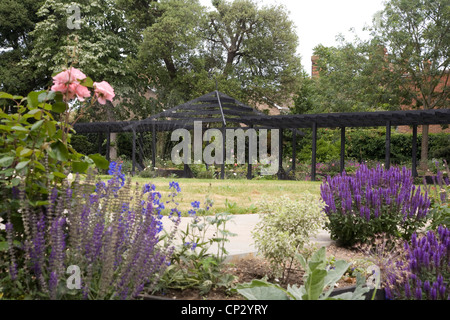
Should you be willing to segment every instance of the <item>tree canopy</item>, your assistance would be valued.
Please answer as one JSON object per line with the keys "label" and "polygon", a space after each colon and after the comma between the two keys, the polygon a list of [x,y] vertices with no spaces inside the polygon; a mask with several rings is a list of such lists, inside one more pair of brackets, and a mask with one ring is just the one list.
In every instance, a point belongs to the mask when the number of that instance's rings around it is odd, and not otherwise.
{"label": "tree canopy", "polygon": [[148,77],[164,101],[169,105],[174,105],[191,99],[215,89],[217,83],[219,89],[245,102],[262,102],[273,101],[280,104],[287,100],[295,88],[301,69],[300,59],[296,54],[298,40],[285,8],[281,6],[268,6],[260,7],[252,0],[214,1],[214,9],[210,11],[200,5],[198,1],[178,0],[164,0],[158,3],[158,9],[161,13],[153,25],[144,30],[144,39],[140,47],[139,60],[140,72]]}

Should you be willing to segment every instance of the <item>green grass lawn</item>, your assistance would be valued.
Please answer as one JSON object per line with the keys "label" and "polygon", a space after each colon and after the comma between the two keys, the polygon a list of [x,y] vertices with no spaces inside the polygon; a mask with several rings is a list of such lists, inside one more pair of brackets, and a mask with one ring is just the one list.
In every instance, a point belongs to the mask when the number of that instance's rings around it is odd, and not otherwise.
{"label": "green grass lawn", "polygon": [[147,183],[151,183],[155,185],[157,190],[163,195],[163,199],[167,199],[167,195],[169,192],[169,183],[174,180],[180,184],[181,192],[176,198],[179,203],[178,209],[184,213],[191,209],[191,202],[200,200],[202,208],[207,196],[214,201],[214,206],[210,209],[211,213],[225,212],[226,208],[226,202],[232,205],[228,207],[228,212],[235,214],[258,213],[257,202],[263,199],[269,200],[280,196],[285,195],[292,199],[305,192],[309,192],[320,197],[320,182],[293,181],[271,180],[233,180],[199,179],[167,178],[139,178],[135,177],[132,182],[137,182],[142,186]]}

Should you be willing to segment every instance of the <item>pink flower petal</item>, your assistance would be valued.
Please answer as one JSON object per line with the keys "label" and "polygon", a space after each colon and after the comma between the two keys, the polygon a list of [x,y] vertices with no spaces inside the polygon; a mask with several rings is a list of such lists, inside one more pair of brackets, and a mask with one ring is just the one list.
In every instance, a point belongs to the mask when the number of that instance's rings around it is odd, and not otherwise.
{"label": "pink flower petal", "polygon": [[94,82],[93,86],[94,86],[95,91],[96,95],[98,98],[99,103],[104,104],[106,104],[106,100],[108,100],[112,101],[115,96],[114,90],[108,82],[104,81],[100,82]]}
{"label": "pink flower petal", "polygon": [[88,88],[84,86],[80,85],[77,85],[75,88],[75,93],[77,96],[78,100],[83,101],[84,101],[84,98],[86,98],[90,96],[90,92]]}

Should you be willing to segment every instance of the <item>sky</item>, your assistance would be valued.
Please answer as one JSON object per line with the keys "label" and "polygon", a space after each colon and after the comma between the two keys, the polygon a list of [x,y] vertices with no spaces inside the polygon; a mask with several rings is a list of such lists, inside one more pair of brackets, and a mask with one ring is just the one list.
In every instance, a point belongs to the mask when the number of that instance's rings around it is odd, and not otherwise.
{"label": "sky", "polygon": [[[327,46],[331,46],[336,45],[336,36],[341,33],[350,41],[355,37],[349,30],[353,28],[357,36],[363,39],[367,39],[368,33],[363,31],[364,26],[368,26],[372,25],[372,19],[377,12],[383,9],[383,4],[384,0],[259,0],[260,3],[269,5],[276,4],[281,4],[285,6],[290,13],[290,17],[296,27],[296,32],[299,38],[298,54],[301,56],[304,69],[309,75],[311,72],[311,58],[314,47],[320,44]],[[211,0],[200,0],[203,6],[211,6]]]}

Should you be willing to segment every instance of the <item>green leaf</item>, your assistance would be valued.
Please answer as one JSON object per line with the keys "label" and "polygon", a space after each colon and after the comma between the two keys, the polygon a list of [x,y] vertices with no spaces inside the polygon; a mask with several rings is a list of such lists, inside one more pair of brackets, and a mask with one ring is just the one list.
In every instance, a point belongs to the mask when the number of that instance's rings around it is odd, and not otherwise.
{"label": "green leaf", "polygon": [[93,160],[97,168],[101,169],[105,169],[105,170],[109,168],[109,161],[99,154],[91,154],[93,155],[89,155],[88,157]]}
{"label": "green leaf", "polygon": [[93,86],[93,80],[89,77],[86,78],[80,82],[81,85],[87,87],[92,88]]}
{"label": "green leaf", "polygon": [[30,160],[26,160],[28,161],[23,161],[18,163],[15,168],[16,170],[20,170],[26,167],[30,162]]}
{"label": "green leaf", "polygon": [[325,278],[327,275],[327,271],[322,269],[315,269],[315,270],[309,273],[305,284],[304,287],[306,294],[303,295],[302,300],[318,300],[323,291],[324,287]]}
{"label": "green leaf", "polygon": [[0,100],[1,98],[6,99],[13,99],[13,95],[9,94],[5,92],[0,92]]}
{"label": "green leaf", "polygon": [[49,137],[53,137],[55,135],[56,131],[56,126],[54,122],[53,121],[49,121],[45,123],[45,124],[47,131]]}
{"label": "green leaf", "polygon": [[13,130],[23,132],[28,132],[28,129],[25,128],[21,126],[14,126],[10,129]]}
{"label": "green leaf", "polygon": [[85,162],[81,161],[75,161],[73,162],[72,163],[72,171],[75,173],[85,173],[89,166],[89,164]]}
{"label": "green leaf", "polygon": [[68,177],[64,174],[57,171],[54,171],[53,174],[54,176],[64,179]]}
{"label": "green leaf", "polygon": [[0,158],[0,167],[7,167],[11,166],[15,158],[10,156],[6,157],[4,157]]}
{"label": "green leaf", "polygon": [[55,92],[55,95],[54,100],[58,102],[63,102],[64,99],[64,95],[60,92]]}
{"label": "green leaf", "polygon": [[34,131],[40,128],[44,122],[44,120],[40,120],[38,121],[32,125],[33,126],[29,129],[32,131]]}
{"label": "green leaf", "polygon": [[57,113],[62,113],[66,110],[67,106],[68,105],[64,102],[55,102],[52,106],[52,111],[53,111]]}
{"label": "green leaf", "polygon": [[33,163],[37,169],[42,170],[40,171],[44,171],[46,170],[44,166],[38,161],[33,161]]}
{"label": "green leaf", "polygon": [[8,251],[9,245],[7,241],[1,241],[0,244],[0,252],[4,252]]}
{"label": "green leaf", "polygon": [[29,157],[33,152],[34,151],[28,148],[24,148],[24,149],[20,151],[19,156],[22,157]]}
{"label": "green leaf", "polygon": [[237,285],[236,290],[238,292],[242,295],[249,300],[289,300],[289,297],[285,290],[278,285],[272,284],[262,280],[252,280],[251,284],[241,284]]}
{"label": "green leaf", "polygon": [[11,184],[14,188],[15,187],[19,185],[21,180],[18,178],[14,178],[11,180]]}
{"label": "green leaf", "polygon": [[61,161],[67,161],[69,158],[69,154],[67,148],[61,141],[57,141],[51,145],[51,149],[53,152],[56,159],[56,160]]}
{"label": "green leaf", "polygon": [[39,102],[45,102],[49,100],[53,100],[55,98],[56,92],[50,91],[48,92],[41,92],[43,93],[39,94],[38,99]]}
{"label": "green leaf", "polygon": [[325,247],[321,247],[320,249],[315,252],[308,263],[309,268],[312,272],[313,271],[318,268],[320,268],[324,269],[326,265],[326,251]]}
{"label": "green leaf", "polygon": [[296,257],[297,259],[300,263],[304,270],[305,269],[306,271],[307,267],[307,264],[305,258],[304,259],[303,255],[299,254],[296,254]]}
{"label": "green leaf", "polygon": [[38,107],[39,101],[39,96],[43,91],[38,92],[34,91],[32,92],[30,92],[27,97],[28,105],[31,107]]}

